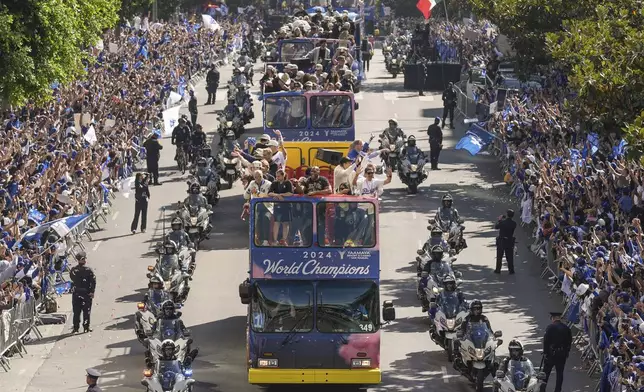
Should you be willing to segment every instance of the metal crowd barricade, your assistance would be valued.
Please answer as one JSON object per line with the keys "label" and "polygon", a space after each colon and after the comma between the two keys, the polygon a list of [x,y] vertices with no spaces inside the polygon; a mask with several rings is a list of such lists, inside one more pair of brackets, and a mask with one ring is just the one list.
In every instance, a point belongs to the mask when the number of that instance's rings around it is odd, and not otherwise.
{"label": "metal crowd barricade", "polygon": [[462,77],[460,82],[454,84],[454,87],[457,93],[457,99],[456,114],[461,115],[466,119],[476,118],[481,121],[488,117],[489,113],[489,105],[480,103],[467,95],[467,77],[464,81]]}
{"label": "metal crowd barricade", "polygon": [[8,356],[6,354],[12,350],[22,357],[27,351],[23,339],[29,332],[33,331],[39,340],[43,337],[36,325],[38,318],[36,307],[36,301],[32,296],[28,301],[18,304],[10,310],[1,312],[0,317],[0,365],[6,372],[11,368]]}

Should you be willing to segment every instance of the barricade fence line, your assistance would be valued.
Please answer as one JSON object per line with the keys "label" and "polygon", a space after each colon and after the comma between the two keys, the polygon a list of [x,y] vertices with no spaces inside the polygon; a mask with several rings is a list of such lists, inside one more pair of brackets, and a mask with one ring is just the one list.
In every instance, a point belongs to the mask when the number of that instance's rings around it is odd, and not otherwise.
{"label": "barricade fence line", "polygon": [[[112,210],[112,200],[116,197],[114,191],[119,189],[120,183],[134,174],[137,165],[144,160],[144,152],[141,148],[145,135],[145,128],[139,130],[138,136],[139,144],[121,152],[117,160],[123,164],[110,168],[108,177],[100,185],[90,188],[84,212],[89,215],[74,226],[70,231],[60,238],[57,244],[60,251],[57,255],[52,256],[42,265],[40,291],[32,292],[30,297],[18,303],[12,309],[0,311],[0,367],[7,372],[11,369],[10,358],[14,353],[22,357],[27,352],[24,342],[26,336],[33,332],[37,340],[43,337],[37,327],[42,324],[38,312],[48,312],[55,297],[69,291],[69,283],[63,274],[68,273],[71,267],[69,260],[74,260],[77,253],[86,249],[83,240],[92,241],[91,232],[100,230],[100,225],[107,222]],[[213,54],[200,64],[202,68],[192,72],[188,84],[193,88],[206,77],[206,68],[215,61],[231,60],[238,51],[234,49],[219,56]]]}

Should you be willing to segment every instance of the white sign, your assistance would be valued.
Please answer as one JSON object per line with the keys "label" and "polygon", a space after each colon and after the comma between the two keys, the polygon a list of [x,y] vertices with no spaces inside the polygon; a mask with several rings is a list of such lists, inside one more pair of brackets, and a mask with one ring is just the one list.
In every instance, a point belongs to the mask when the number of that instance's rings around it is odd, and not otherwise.
{"label": "white sign", "polygon": [[179,111],[181,106],[177,106],[168,109],[163,112],[164,130],[164,136],[171,136],[174,128],[178,123],[180,115]]}
{"label": "white sign", "polygon": [[495,101],[491,103],[490,102],[489,109],[489,113],[490,115],[494,114],[497,110],[497,107],[498,103],[499,102]]}
{"label": "white sign", "polygon": [[90,126],[88,130],[84,136],[84,138],[90,145],[94,145],[97,141],[97,137],[95,129],[93,125],[91,126]]}
{"label": "white sign", "polygon": [[330,276],[334,278],[338,275],[368,275],[370,272],[370,265],[360,266],[354,266],[350,264],[334,265],[322,265],[318,260],[312,260],[288,263],[283,259],[276,261],[265,259],[263,263],[265,267],[264,272],[265,275],[323,275]]}
{"label": "white sign", "polygon": [[119,48],[117,44],[115,43],[109,43],[108,48],[110,53],[117,53]]}

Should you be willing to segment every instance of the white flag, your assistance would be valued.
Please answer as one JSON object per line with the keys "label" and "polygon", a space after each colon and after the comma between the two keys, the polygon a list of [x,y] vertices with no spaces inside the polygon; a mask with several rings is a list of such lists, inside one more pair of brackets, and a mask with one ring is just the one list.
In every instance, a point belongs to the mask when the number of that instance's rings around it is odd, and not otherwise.
{"label": "white flag", "polygon": [[168,98],[167,102],[167,106],[168,108],[173,106],[179,102],[180,102],[183,97],[179,94],[173,91],[171,91]]}
{"label": "white flag", "polygon": [[176,106],[168,109],[163,112],[164,130],[164,136],[171,136],[174,128],[178,123],[179,118],[180,114],[179,115],[180,106]]}
{"label": "white flag", "polygon": [[84,136],[84,138],[90,145],[94,145],[97,141],[97,138],[95,129],[93,125],[91,126],[90,126],[88,130]]}
{"label": "white flag", "polygon": [[127,198],[131,195],[133,186],[134,186],[135,177],[130,177],[125,179],[123,179],[119,184],[119,188],[121,189],[123,197]]}
{"label": "white flag", "polygon": [[217,21],[215,21],[213,17],[209,15],[202,15],[202,18],[204,26],[208,29],[213,30],[211,31],[216,31],[220,29],[220,26]]}

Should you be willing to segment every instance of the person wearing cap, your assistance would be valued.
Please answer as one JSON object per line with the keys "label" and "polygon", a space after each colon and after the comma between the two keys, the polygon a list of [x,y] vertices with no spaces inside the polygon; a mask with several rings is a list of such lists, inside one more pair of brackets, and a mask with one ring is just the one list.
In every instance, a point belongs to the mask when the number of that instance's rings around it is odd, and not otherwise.
{"label": "person wearing cap", "polygon": [[545,392],[548,381],[553,368],[555,368],[557,374],[554,392],[561,392],[563,383],[565,364],[571,349],[573,340],[571,329],[561,321],[562,312],[550,312],[552,323],[546,329],[543,342],[543,365],[542,370],[546,375],[545,383],[541,387],[541,392]]}
{"label": "person wearing cap", "polygon": [[198,106],[197,99],[195,95],[194,90],[190,90],[189,95],[190,93],[190,99],[188,103],[188,110],[190,114],[193,127],[197,126]]}
{"label": "person wearing cap", "polygon": [[442,130],[439,124],[441,121],[440,117],[436,117],[434,123],[428,127],[427,132],[429,138],[430,150],[430,156],[431,170],[438,170],[438,161],[441,150],[442,150],[443,136]]}
{"label": "person wearing cap", "polygon": [[91,368],[87,368],[89,369],[86,369],[87,376],[86,377],[86,382],[88,386],[88,388],[86,392],[102,392],[101,388],[97,386],[98,379],[101,377],[101,373],[97,371],[98,370]]}
{"label": "person wearing cap", "polygon": [[324,40],[320,40],[319,45],[306,54],[305,57],[311,60],[314,64],[319,65],[322,67],[328,63],[331,58],[331,54],[330,50],[327,46],[327,42]]}
{"label": "person wearing cap", "polygon": [[455,128],[454,123],[454,110],[456,106],[457,102],[457,95],[453,82],[449,82],[448,87],[444,91],[442,95],[443,107],[443,113],[442,126],[444,129],[446,120],[449,113],[450,124],[450,128],[453,129]]}
{"label": "person wearing cap", "polygon": [[96,287],[96,278],[94,273],[90,268],[86,266],[87,258],[86,252],[82,251],[76,254],[78,264],[70,270],[70,278],[72,285],[73,329],[73,333],[79,333],[81,311],[83,314],[83,324],[84,332],[91,332],[90,325],[90,316],[92,303]]}
{"label": "person wearing cap", "polygon": [[339,193],[341,185],[345,184],[349,186],[350,190],[352,182],[357,163],[346,157],[342,157],[340,160],[339,165],[336,166],[334,170],[334,192]]}
{"label": "person wearing cap", "polygon": [[512,209],[508,209],[505,215],[501,216],[495,226],[495,228],[499,230],[499,234],[496,240],[497,257],[496,262],[496,266],[494,273],[499,274],[501,273],[502,261],[503,256],[505,255],[508,266],[509,274],[515,274],[514,265],[514,251],[515,241],[514,232],[518,224],[513,220],[514,212]]}

